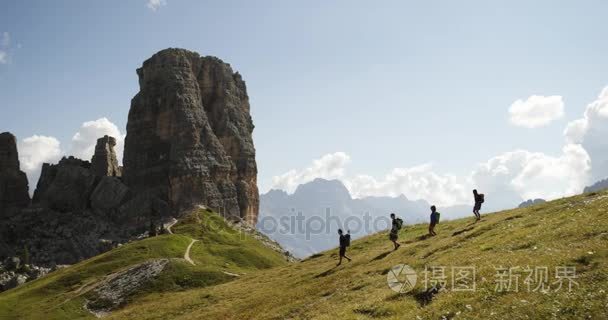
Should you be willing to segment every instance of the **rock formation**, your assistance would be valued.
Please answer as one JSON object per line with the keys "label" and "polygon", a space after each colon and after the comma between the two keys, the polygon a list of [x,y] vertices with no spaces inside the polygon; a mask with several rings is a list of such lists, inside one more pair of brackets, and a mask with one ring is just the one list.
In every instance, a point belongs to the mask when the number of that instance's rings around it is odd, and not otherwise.
{"label": "rock formation", "polygon": [[20,210],[18,215],[14,215],[9,219],[0,219],[0,257],[21,256],[26,248],[33,262],[45,266],[56,264],[71,264],[111,249],[113,245],[125,241],[135,235],[143,233],[150,221],[157,223],[162,219],[162,213],[169,211],[166,202],[147,194],[135,194],[117,177],[109,175],[118,168],[113,147],[114,138],[106,136],[98,140],[98,146],[93,163],[106,163],[108,170],[96,171],[90,162],[71,157],[64,157],[56,164],[43,164],[41,175],[34,193],[32,206]]}
{"label": "rock formation", "polygon": [[167,218],[177,215],[199,204],[203,204],[239,222],[252,226],[256,223],[259,204],[255,151],[252,139],[253,124],[249,113],[250,107],[244,81],[238,73],[234,73],[229,65],[214,57],[201,57],[196,53],[180,49],[168,49],[155,54],[137,70],[141,90],[132,100],[128,121],[122,175],[114,149],[117,141],[112,137],[106,136],[99,138],[91,162],[71,157],[64,157],[56,164],[44,164],[30,205],[26,175],[20,171],[14,136],[7,133],[0,135],[0,232],[0,259],[27,255],[33,264],[47,267],[56,264],[71,264],[106,251],[118,244],[139,236],[151,225],[158,225]]}
{"label": "rock formation", "polygon": [[583,193],[585,193],[598,192],[603,190],[608,189],[608,178],[596,182],[596,183],[590,186],[585,187]]}
{"label": "rock formation", "polygon": [[90,169],[90,162],[81,160],[71,156],[68,158],[64,157],[55,165],[44,163],[42,169],[41,174],[36,189],[34,193],[33,202],[41,204],[41,206],[62,212],[82,210],[88,208],[88,200],[96,184],[96,178]]}
{"label": "rock formation", "polygon": [[0,133],[0,217],[4,216],[11,209],[26,207],[30,203],[30,199],[28,191],[28,182],[25,173],[21,171],[19,162],[15,136],[8,132]]}
{"label": "rock formation", "polygon": [[114,148],[116,145],[116,138],[105,135],[104,137],[98,139],[96,145],[94,154],[91,161],[91,169],[96,176],[121,176],[121,169],[119,166],[116,154]]}
{"label": "rock formation", "polygon": [[255,151],[252,139],[253,126],[245,83],[239,74],[234,72],[229,65],[214,57],[201,57],[197,53],[181,49],[167,49],[159,52],[146,61],[138,71],[140,90],[132,100],[127,127],[127,135],[125,143],[123,179],[134,192],[156,195],[168,203],[172,212],[179,213],[198,204],[204,204],[232,218],[241,218],[250,223],[256,224],[259,204]]}
{"label": "rock formation", "polygon": [[546,201],[546,200],[538,198],[536,199],[529,199],[523,202],[518,205],[518,208],[524,208],[532,206],[538,204],[545,203]]}

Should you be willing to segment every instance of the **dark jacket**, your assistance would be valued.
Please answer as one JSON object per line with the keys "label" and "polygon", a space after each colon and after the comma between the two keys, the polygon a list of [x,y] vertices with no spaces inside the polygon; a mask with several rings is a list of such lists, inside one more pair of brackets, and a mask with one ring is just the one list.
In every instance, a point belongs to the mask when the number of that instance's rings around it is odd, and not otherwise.
{"label": "dark jacket", "polygon": [[340,247],[346,247],[348,243],[347,236],[345,235],[340,235],[339,240]]}

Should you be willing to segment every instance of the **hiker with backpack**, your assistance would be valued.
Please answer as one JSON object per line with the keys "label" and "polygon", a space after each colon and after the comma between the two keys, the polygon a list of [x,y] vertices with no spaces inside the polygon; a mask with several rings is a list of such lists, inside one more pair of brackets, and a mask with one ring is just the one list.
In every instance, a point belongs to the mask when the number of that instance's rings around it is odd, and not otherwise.
{"label": "hiker with backpack", "polygon": [[394,246],[394,250],[397,250],[400,246],[401,245],[397,242],[398,238],[398,234],[401,229],[403,225],[403,221],[401,218],[397,218],[394,213],[391,213],[390,216],[392,220],[392,226],[389,235],[389,239],[393,242]]}
{"label": "hiker with backpack", "polygon": [[474,204],[473,213],[474,213],[476,217],[476,221],[478,221],[481,219],[479,209],[480,211],[481,207],[485,200],[485,198],[484,194],[480,194],[475,188],[473,191],[475,206]]}
{"label": "hiker with backpack", "polygon": [[436,211],[436,205],[435,207],[434,205],[430,207],[431,211],[429,229],[429,236],[435,236],[436,234],[434,230],[435,226],[439,223],[440,213]]}
{"label": "hiker with backpack", "polygon": [[342,263],[342,259],[343,257],[347,259],[350,263],[351,259],[347,256],[346,255],[346,248],[351,245],[350,244],[350,240],[351,238],[350,233],[350,229],[346,235],[344,235],[342,229],[338,229],[339,239],[339,261],[337,265],[338,266]]}

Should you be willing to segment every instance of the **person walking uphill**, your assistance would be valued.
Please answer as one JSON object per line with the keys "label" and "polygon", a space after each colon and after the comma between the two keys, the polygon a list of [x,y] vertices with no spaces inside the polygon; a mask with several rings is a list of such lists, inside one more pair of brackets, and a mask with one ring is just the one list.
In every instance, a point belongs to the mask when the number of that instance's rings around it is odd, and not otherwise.
{"label": "person walking uphill", "polygon": [[338,231],[339,237],[339,261],[337,265],[339,266],[342,262],[342,257],[346,258],[350,263],[351,259],[347,256],[346,255],[346,249],[350,244],[350,232],[343,236],[343,232],[340,228]]}
{"label": "person walking uphill", "polygon": [[429,229],[429,236],[435,236],[436,234],[434,230],[435,227],[439,222],[440,213],[436,211],[436,205],[435,207],[434,205],[430,207],[431,211]]}
{"label": "person walking uphill", "polygon": [[475,206],[474,204],[473,213],[475,214],[477,222],[478,221],[481,219],[479,210],[480,212],[481,207],[485,200],[484,198],[485,198],[484,194],[479,194],[477,190],[475,188],[473,191]]}
{"label": "person walking uphill", "polygon": [[394,250],[397,250],[400,246],[401,245],[397,242],[398,238],[398,234],[401,229],[403,225],[403,220],[399,218],[396,217],[394,213],[391,213],[390,216],[392,220],[392,226],[389,235],[389,239],[393,242],[394,246]]}

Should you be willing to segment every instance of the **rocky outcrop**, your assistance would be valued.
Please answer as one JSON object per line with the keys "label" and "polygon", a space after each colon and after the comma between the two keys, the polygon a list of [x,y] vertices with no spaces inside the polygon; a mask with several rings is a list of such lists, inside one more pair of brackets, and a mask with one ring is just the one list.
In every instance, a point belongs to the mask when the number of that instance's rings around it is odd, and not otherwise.
{"label": "rocky outcrop", "polygon": [[583,193],[585,193],[598,192],[603,190],[608,189],[608,177],[607,179],[601,180],[597,182],[590,186],[585,187]]}
{"label": "rocky outcrop", "polygon": [[242,219],[254,225],[257,219],[259,200],[255,151],[252,139],[253,124],[250,115],[250,106],[245,84],[240,75],[234,72],[229,65],[214,57],[201,57],[197,53],[181,49],[166,49],[149,58],[138,71],[140,90],[132,100],[127,127],[127,134],[125,144],[123,177],[126,184],[135,192],[155,195],[167,202],[172,212],[181,212],[202,203],[236,220]]}
{"label": "rocky outcrop", "polygon": [[151,281],[161,273],[169,262],[169,259],[154,259],[134,266],[125,271],[108,276],[93,292],[89,300],[85,303],[85,308],[97,316],[102,316],[124,304],[131,295],[137,292],[137,290]]}
{"label": "rocky outcrop", "polygon": [[47,267],[57,264],[71,264],[104,252],[141,234],[153,226],[198,204],[203,204],[241,223],[255,225],[259,204],[255,150],[252,139],[253,127],[245,84],[240,75],[234,72],[229,65],[214,57],[201,57],[196,53],[179,49],[166,49],[148,59],[138,71],[140,91],[132,100],[127,127],[123,170],[119,167],[115,151],[116,139],[107,135],[98,139],[94,155],[90,162],[72,157],[64,157],[56,164],[44,163],[30,207],[26,175],[20,172],[14,136],[3,133],[0,140],[0,208],[11,207],[11,214],[0,220],[0,259],[27,254],[29,262]]}
{"label": "rocky outcrop", "polygon": [[12,210],[25,207],[30,203],[30,199],[28,191],[28,183],[26,175],[20,168],[15,136],[8,132],[0,133],[0,218],[8,214]]}
{"label": "rocky outcrop", "polygon": [[518,207],[519,208],[524,208],[532,206],[538,204],[545,203],[546,201],[546,200],[538,198],[539,199],[530,199],[519,204]]}
{"label": "rocky outcrop", "polygon": [[115,176],[113,177],[121,176],[121,169],[119,166],[116,154],[114,148],[116,145],[116,138],[105,135],[104,137],[98,139],[96,145],[94,154],[91,161],[91,169],[95,175],[100,176]]}
{"label": "rocky outcrop", "polygon": [[45,163],[42,168],[41,175],[34,193],[33,203],[38,203],[43,207],[63,212],[82,210],[86,209],[89,204],[89,198],[95,187],[96,183],[96,178],[90,169],[90,162],[81,160],[71,156],[68,158],[64,157],[55,165]]}
{"label": "rocky outcrop", "polygon": [[11,257],[4,260],[4,262],[0,262],[0,292],[8,290],[41,277],[49,273],[52,269],[26,264],[22,264],[20,258],[16,257]]}

